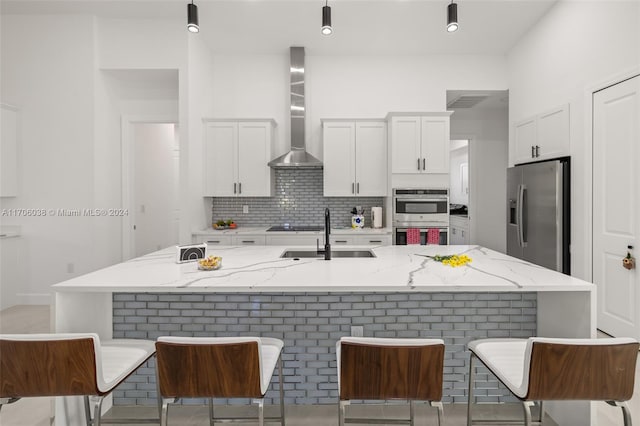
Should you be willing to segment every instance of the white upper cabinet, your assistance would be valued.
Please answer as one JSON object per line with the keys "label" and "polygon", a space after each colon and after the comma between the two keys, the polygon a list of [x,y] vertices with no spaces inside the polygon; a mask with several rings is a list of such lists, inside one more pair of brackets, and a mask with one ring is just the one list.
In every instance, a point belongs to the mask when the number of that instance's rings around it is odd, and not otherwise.
{"label": "white upper cabinet", "polygon": [[351,120],[322,120],[323,134],[324,196],[387,196],[387,133],[385,121]]}
{"label": "white upper cabinet", "polygon": [[569,105],[565,104],[546,112],[516,123],[514,135],[515,137],[515,151],[514,164],[531,162],[566,156],[570,155],[570,132]]}
{"label": "white upper cabinet", "polygon": [[392,173],[411,174],[436,173],[449,173],[450,111],[441,113],[428,113],[418,114],[414,116],[390,114],[391,120],[391,139]]}
{"label": "white upper cabinet", "polygon": [[271,196],[271,170],[266,163],[271,160],[272,154],[273,133],[276,121],[266,119],[262,120],[217,120],[203,119],[205,128],[203,148],[204,152],[203,174],[204,178],[204,196]]}

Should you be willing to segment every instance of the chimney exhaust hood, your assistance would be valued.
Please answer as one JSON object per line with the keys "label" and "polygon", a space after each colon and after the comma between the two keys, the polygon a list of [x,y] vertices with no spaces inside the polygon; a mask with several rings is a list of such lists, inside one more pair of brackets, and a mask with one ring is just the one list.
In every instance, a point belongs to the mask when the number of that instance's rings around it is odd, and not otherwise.
{"label": "chimney exhaust hood", "polygon": [[290,106],[291,130],[291,147],[289,152],[269,162],[268,165],[273,168],[322,168],[322,162],[307,152],[305,146],[305,119],[306,113],[304,76],[305,78],[304,47],[290,47],[290,97],[291,101]]}

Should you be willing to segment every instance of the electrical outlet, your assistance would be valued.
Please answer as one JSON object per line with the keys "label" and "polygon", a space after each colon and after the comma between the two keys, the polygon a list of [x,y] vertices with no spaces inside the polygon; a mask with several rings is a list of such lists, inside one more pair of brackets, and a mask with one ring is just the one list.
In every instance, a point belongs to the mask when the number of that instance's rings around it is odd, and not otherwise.
{"label": "electrical outlet", "polygon": [[249,206],[247,205],[243,205],[243,214],[245,214],[249,213]]}
{"label": "electrical outlet", "polygon": [[351,336],[354,337],[363,337],[363,326],[351,326]]}

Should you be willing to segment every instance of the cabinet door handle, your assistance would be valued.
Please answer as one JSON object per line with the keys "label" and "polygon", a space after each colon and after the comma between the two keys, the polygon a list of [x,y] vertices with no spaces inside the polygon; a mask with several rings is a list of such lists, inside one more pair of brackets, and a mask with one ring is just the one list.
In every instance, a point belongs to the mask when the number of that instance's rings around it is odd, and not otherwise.
{"label": "cabinet door handle", "polygon": [[464,239],[464,234],[465,234],[464,230],[462,230],[462,236]]}
{"label": "cabinet door handle", "polygon": [[238,191],[240,195],[242,192],[241,187],[241,183],[238,183],[239,191]]}
{"label": "cabinet door handle", "polygon": [[355,183],[352,182],[352,194],[355,194]]}
{"label": "cabinet door handle", "polygon": [[234,194],[238,193],[237,192],[237,183],[234,183]]}
{"label": "cabinet door handle", "polygon": [[420,158],[418,158],[417,161],[417,169],[420,170]]}
{"label": "cabinet door handle", "polygon": [[369,240],[369,243],[377,243],[381,244],[382,242],[382,240]]}
{"label": "cabinet door handle", "polygon": [[359,194],[359,181],[356,185],[356,193]]}
{"label": "cabinet door handle", "polygon": [[339,244],[346,244],[347,242],[347,240],[335,240],[334,243]]}
{"label": "cabinet door handle", "polygon": [[536,157],[539,157],[539,150],[540,148],[537,144],[535,147]]}
{"label": "cabinet door handle", "polygon": [[535,147],[533,146],[531,146],[531,158],[535,158]]}
{"label": "cabinet door handle", "polygon": [[423,172],[425,169],[426,171],[426,160],[424,157],[422,161],[423,162],[422,167]]}
{"label": "cabinet door handle", "polygon": [[221,242],[218,240],[209,240],[205,243],[210,244],[218,244]]}
{"label": "cabinet door handle", "polygon": [[242,243],[245,244],[251,244],[255,243],[255,240],[242,240]]}

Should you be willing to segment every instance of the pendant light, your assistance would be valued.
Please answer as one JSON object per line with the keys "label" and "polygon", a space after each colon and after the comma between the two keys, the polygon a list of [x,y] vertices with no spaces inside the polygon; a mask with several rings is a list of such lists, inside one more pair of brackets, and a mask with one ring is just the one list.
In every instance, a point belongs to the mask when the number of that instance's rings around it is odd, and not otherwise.
{"label": "pendant light", "polygon": [[328,0],[326,0],[325,6],[322,9],[322,26],[321,31],[323,35],[331,35],[333,31],[332,29],[331,22],[331,9],[328,5]]}
{"label": "pendant light", "polygon": [[457,8],[457,4],[452,1],[447,8],[447,32],[453,32],[457,31],[459,26],[458,23]]}
{"label": "pendant light", "polygon": [[188,23],[187,28],[189,32],[198,33],[199,31],[198,12],[197,5],[193,4],[193,0],[188,6],[187,10],[188,14]]}

